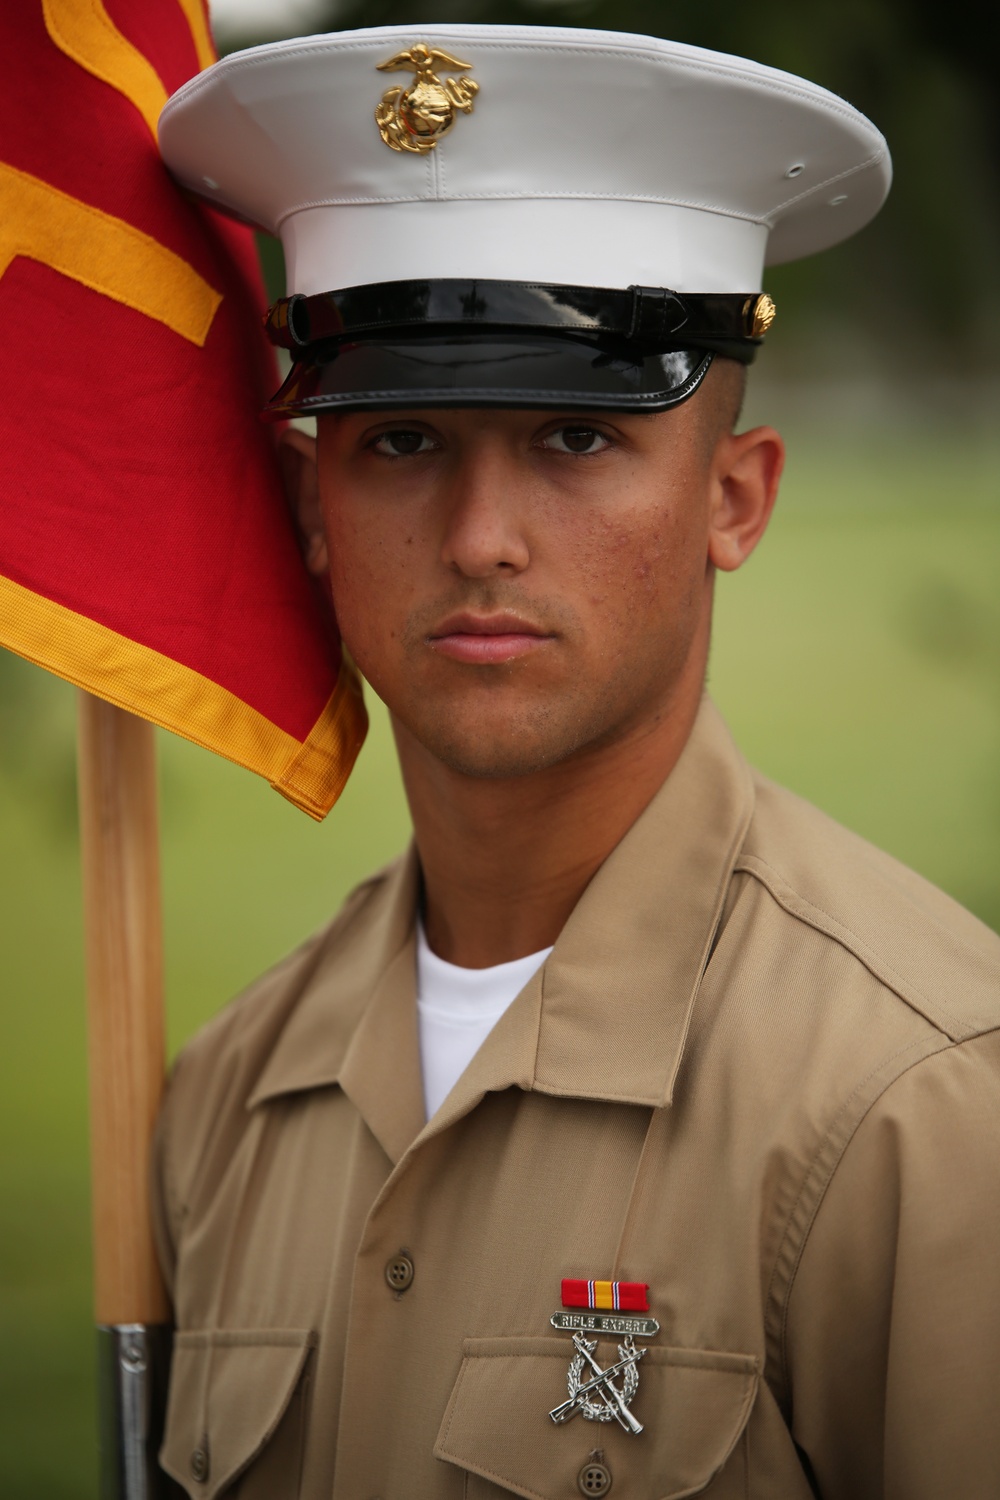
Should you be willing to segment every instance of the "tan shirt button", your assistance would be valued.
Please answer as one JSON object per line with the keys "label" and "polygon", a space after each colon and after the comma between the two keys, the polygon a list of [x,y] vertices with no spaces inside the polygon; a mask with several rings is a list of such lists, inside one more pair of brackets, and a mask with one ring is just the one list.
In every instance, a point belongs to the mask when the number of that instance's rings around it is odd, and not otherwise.
{"label": "tan shirt button", "polygon": [[612,1476],[610,1470],[602,1463],[595,1461],[589,1461],[580,1471],[578,1477],[578,1487],[581,1493],[586,1496],[604,1496],[609,1492],[612,1486]]}
{"label": "tan shirt button", "polygon": [[415,1271],[413,1262],[407,1253],[401,1252],[388,1261],[385,1268],[385,1275],[387,1283],[394,1291],[399,1292],[405,1291],[412,1283]]}
{"label": "tan shirt button", "polygon": [[203,1483],[208,1480],[210,1471],[209,1454],[206,1446],[199,1446],[193,1450],[190,1460],[190,1466],[192,1475],[197,1482]]}

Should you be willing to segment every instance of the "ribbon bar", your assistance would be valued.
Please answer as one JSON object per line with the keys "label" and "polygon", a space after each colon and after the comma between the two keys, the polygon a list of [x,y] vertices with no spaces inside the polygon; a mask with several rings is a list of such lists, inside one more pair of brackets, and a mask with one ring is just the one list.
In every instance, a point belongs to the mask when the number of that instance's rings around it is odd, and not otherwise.
{"label": "ribbon bar", "polygon": [[648,1311],[648,1284],[602,1280],[563,1279],[561,1285],[563,1306],[614,1311]]}

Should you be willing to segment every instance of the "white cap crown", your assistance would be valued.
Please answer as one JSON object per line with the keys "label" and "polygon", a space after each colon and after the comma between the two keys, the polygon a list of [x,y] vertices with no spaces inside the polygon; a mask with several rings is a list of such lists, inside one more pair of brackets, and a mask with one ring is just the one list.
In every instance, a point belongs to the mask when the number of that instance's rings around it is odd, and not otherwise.
{"label": "white cap crown", "polygon": [[[167,104],[160,118],[160,144],[166,163],[184,184],[216,204],[282,237],[291,291],[309,295],[334,288],[411,278],[481,278],[612,287],[661,286],[684,292],[752,292],[760,288],[764,265],[798,258],[838,243],[873,218],[888,192],[891,170],[885,139],[861,113],[817,85],[753,62],[663,40],[619,33],[544,27],[434,25],[376,28],[293,40],[234,54],[185,85]],[[375,119],[381,102],[392,133],[402,92],[420,82],[416,65],[379,70],[421,42],[433,56],[422,70],[448,129],[426,149],[393,149]]]}

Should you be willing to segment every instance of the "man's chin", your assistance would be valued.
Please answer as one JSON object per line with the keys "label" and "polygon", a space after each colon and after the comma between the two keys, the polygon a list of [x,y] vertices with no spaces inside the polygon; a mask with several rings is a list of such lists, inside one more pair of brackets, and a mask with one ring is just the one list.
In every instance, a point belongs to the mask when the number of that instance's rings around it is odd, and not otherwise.
{"label": "man's chin", "polygon": [[459,775],[477,779],[507,779],[527,776],[547,769],[569,758],[581,748],[579,717],[570,715],[571,723],[561,723],[550,707],[523,715],[493,711],[466,716],[443,705],[439,713],[429,713],[425,706],[413,713],[395,713],[397,732],[418,743],[422,750]]}
{"label": "man's chin", "polygon": [[458,736],[420,735],[420,740],[425,750],[455,773],[472,779],[499,780],[518,778],[545,770],[567,758],[573,748],[543,747],[535,743],[513,742],[506,743],[486,742],[480,739],[468,740]]}
{"label": "man's chin", "polygon": [[635,716],[616,694],[585,697],[571,694],[542,704],[535,698],[519,703],[488,701],[411,702],[403,712],[390,704],[404,766],[408,740],[419,755],[429,756],[457,774],[478,780],[498,780],[528,777],[583,758],[632,732]]}

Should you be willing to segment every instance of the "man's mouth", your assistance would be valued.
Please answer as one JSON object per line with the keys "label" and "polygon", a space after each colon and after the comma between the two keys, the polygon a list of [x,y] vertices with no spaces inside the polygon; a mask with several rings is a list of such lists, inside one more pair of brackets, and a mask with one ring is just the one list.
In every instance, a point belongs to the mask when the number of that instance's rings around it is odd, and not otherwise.
{"label": "man's mouth", "polygon": [[527,655],[553,640],[554,636],[527,619],[510,613],[478,614],[463,612],[448,617],[433,629],[425,639],[435,652],[457,661],[474,664],[490,664],[505,663]]}

